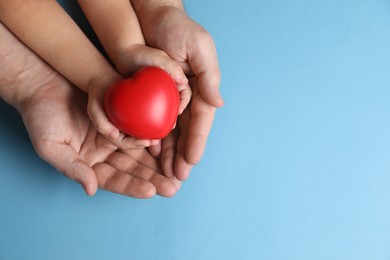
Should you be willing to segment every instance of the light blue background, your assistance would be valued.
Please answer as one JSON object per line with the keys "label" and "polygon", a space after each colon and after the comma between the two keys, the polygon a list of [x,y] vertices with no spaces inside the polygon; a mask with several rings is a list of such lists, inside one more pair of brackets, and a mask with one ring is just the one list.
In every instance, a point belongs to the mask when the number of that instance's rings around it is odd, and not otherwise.
{"label": "light blue background", "polygon": [[335,0],[321,1],[299,0],[187,1],[186,5],[189,14],[211,32],[216,42],[223,76],[221,88],[227,105],[218,111],[205,155],[177,196],[171,199],[157,197],[150,200],[137,200],[101,191],[91,198],[85,196],[79,186],[64,177],[38,158],[34,152],[18,113],[0,101],[0,259],[163,259],[196,260],[201,259],[338,260],[390,260],[390,2],[385,0]]}

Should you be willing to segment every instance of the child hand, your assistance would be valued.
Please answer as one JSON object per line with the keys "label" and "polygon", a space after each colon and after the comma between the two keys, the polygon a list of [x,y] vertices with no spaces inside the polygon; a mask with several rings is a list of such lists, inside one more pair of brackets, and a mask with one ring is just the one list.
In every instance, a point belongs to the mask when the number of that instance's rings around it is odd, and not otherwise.
{"label": "child hand", "polygon": [[135,72],[139,69],[146,66],[154,66],[159,67],[163,69],[169,73],[177,85],[180,96],[179,114],[181,114],[190,102],[192,92],[187,79],[180,64],[171,59],[165,52],[161,50],[148,47],[144,45],[138,44],[134,44],[117,55],[117,57],[114,62],[117,69],[124,77],[129,77]]}
{"label": "child hand", "polygon": [[105,92],[109,86],[117,81],[121,80],[121,78],[107,80],[101,77],[92,81],[88,89],[88,105],[87,110],[91,121],[99,133],[100,133],[108,140],[113,144],[119,148],[126,149],[142,148],[151,146],[152,145],[156,145],[160,142],[157,140],[142,140],[129,136],[122,132],[110,122],[104,110],[104,96]]}

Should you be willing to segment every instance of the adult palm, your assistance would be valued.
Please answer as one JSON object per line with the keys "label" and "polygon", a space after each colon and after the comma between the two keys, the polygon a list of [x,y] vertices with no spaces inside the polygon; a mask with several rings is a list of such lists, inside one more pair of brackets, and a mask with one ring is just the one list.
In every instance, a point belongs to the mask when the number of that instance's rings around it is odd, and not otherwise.
{"label": "adult palm", "polygon": [[157,194],[168,197],[173,196],[181,186],[179,182],[165,177],[161,173],[161,168],[159,162],[147,152],[145,148],[126,150],[118,149],[97,132],[87,116],[86,109],[86,96],[58,75],[56,75],[26,98],[19,109],[33,144],[38,154],[45,160],[68,177],[80,183],[88,195],[93,195],[98,188],[136,198],[149,198]]}

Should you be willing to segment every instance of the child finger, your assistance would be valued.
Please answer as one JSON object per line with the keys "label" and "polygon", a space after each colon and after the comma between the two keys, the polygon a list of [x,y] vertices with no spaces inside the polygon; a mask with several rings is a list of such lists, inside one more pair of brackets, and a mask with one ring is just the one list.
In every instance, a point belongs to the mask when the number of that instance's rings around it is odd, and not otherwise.
{"label": "child finger", "polygon": [[180,99],[179,112],[179,116],[183,112],[189,103],[191,99],[192,93],[192,91],[188,83],[184,85],[178,85],[178,90],[180,94]]}
{"label": "child finger", "polygon": [[122,132],[121,131],[117,139],[111,140],[111,143],[115,145],[116,147],[127,150],[125,149],[143,148],[148,147],[152,145],[152,140],[137,139],[137,138],[130,136]]}
{"label": "child finger", "polygon": [[182,85],[188,84],[188,80],[180,64],[177,62],[173,60],[164,52],[160,50],[153,50],[156,54],[148,56],[152,59],[151,62],[153,65],[161,68],[168,72],[177,84]]}
{"label": "child finger", "polygon": [[92,101],[89,102],[88,107],[88,114],[91,120],[97,131],[107,138],[112,141],[118,138],[120,134],[119,130],[110,122],[103,109],[99,104],[99,103],[92,100]]}

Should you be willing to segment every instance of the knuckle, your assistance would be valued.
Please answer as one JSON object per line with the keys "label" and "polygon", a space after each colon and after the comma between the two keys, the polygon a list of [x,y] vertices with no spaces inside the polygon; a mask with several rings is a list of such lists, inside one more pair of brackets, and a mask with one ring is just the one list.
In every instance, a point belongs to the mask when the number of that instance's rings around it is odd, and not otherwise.
{"label": "knuckle", "polygon": [[172,70],[178,73],[183,73],[182,70],[182,68],[180,64],[172,60],[171,62]]}
{"label": "knuckle", "polygon": [[162,60],[163,61],[169,58],[168,54],[162,50],[156,49],[154,50],[155,54],[154,55],[160,59],[158,60]]}
{"label": "knuckle", "polygon": [[214,41],[211,35],[205,28],[201,27],[200,27],[198,31],[194,34],[194,36],[196,40],[197,41],[204,44],[210,44],[214,45]]}

